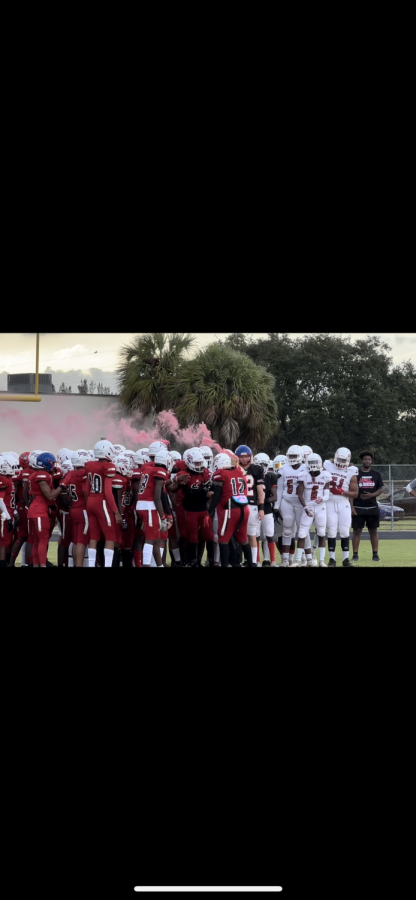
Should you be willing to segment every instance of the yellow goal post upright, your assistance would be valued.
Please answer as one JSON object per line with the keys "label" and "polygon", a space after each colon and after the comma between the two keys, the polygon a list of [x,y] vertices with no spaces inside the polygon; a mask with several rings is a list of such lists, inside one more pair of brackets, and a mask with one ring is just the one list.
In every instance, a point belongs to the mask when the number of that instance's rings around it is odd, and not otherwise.
{"label": "yellow goal post upright", "polygon": [[0,393],[0,401],[11,401],[34,402],[40,402],[42,399],[38,392],[39,382],[39,332],[36,335],[36,364],[35,387],[35,395],[27,394]]}

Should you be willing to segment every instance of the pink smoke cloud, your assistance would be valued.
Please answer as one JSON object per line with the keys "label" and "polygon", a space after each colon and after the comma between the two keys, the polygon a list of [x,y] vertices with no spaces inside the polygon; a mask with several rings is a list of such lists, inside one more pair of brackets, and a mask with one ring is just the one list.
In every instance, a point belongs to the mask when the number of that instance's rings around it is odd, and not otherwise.
{"label": "pink smoke cloud", "polygon": [[134,449],[146,446],[158,439],[168,439],[172,450],[178,448],[182,451],[185,447],[207,445],[217,452],[221,452],[221,447],[213,439],[205,423],[181,429],[177,418],[171,410],[164,410],[156,416],[152,427],[142,428],[142,417],[120,417],[121,410],[118,403],[112,403],[109,407],[87,413],[65,413],[66,400],[54,400],[54,416],[37,410],[35,415],[27,415],[21,410],[12,408],[2,409],[0,403],[0,423],[6,431],[8,424],[18,436],[19,445],[15,449],[19,452],[43,445],[55,453],[61,447],[75,443],[79,446],[87,446],[90,440],[89,436],[92,430],[96,435],[94,443],[103,435],[114,443],[122,443]]}

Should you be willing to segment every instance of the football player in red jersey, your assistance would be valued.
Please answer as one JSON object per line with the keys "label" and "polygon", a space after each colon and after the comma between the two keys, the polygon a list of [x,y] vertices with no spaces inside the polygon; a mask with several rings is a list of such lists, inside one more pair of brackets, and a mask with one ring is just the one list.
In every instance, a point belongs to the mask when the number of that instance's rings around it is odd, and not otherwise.
{"label": "football player in red jersey", "polygon": [[122,497],[128,485],[128,479],[120,469],[129,470],[130,466],[130,460],[125,460],[123,465],[123,455],[124,451],[120,451],[115,458],[114,462],[116,471],[112,481],[112,490],[114,499],[121,517],[121,521],[115,525],[115,536],[114,555],[112,565],[114,567],[120,567],[121,549],[123,542],[123,527],[126,523],[123,519],[123,512]]}
{"label": "football player in red jersey", "polygon": [[15,474],[15,468],[12,460],[7,453],[0,454],[0,511],[1,515],[0,522],[0,567],[7,567],[6,556],[13,539],[14,513],[14,507],[12,498],[14,498],[14,485],[11,477]]}
{"label": "football player in red jersey", "polygon": [[197,552],[198,548],[198,537],[207,542],[207,550],[210,567],[214,565],[214,538],[212,523],[207,514],[207,494],[210,484],[211,476],[205,465],[205,460],[199,448],[194,447],[185,451],[183,461],[186,465],[186,471],[189,477],[186,482],[181,483],[176,479],[170,487],[170,492],[183,494],[182,500],[186,526],[188,561],[188,565],[194,567],[198,566]]}
{"label": "football player in red jersey", "polygon": [[[50,507],[49,513],[51,522],[50,527],[50,538],[57,520],[60,533],[58,543],[58,567],[71,567],[74,565],[72,552],[73,537],[72,532],[72,521],[70,515],[70,509],[69,494],[65,490],[57,497],[55,507]],[[61,464],[56,463],[52,472],[53,487],[55,489],[63,482],[65,477],[73,469],[70,457],[74,451],[68,451],[70,455],[69,458],[64,458]]]}
{"label": "football player in red jersey", "polygon": [[53,489],[52,472],[56,460],[54,455],[48,452],[42,452],[36,458],[35,469],[30,474],[27,485],[27,492],[29,496],[28,518],[29,536],[32,540],[32,547],[33,567],[46,567],[47,561],[47,550],[49,539],[50,524],[49,513],[49,507],[61,493],[61,488]]}
{"label": "football player in red jersey", "polygon": [[23,497],[23,489],[29,477],[29,451],[20,454],[19,460],[19,469],[13,478],[15,486],[15,502],[16,508],[15,515],[15,519],[17,527],[15,541],[11,551],[10,567],[14,567],[15,563],[21,549],[22,551],[22,566],[25,566],[25,553],[28,537],[27,512]]}
{"label": "football player in red jersey", "polygon": [[132,476],[133,490],[133,495],[136,502],[136,509],[142,520],[142,525],[145,535],[145,542],[143,550],[143,567],[150,567],[153,555],[156,562],[157,567],[163,567],[160,550],[159,530],[165,531],[170,525],[164,511],[162,501],[162,488],[168,476],[167,472],[169,461],[168,454],[165,447],[155,453],[154,464],[148,462],[142,466],[140,481]]}
{"label": "football player in red jersey", "polygon": [[212,475],[213,495],[208,513],[212,516],[216,508],[218,515],[218,540],[222,567],[229,567],[229,543],[232,535],[242,548],[248,567],[257,565],[253,560],[250,545],[248,541],[247,531],[249,516],[249,511],[247,493],[248,489],[246,477],[239,467],[232,469],[230,456],[224,453],[217,456],[214,462],[216,469]]}
{"label": "football player in red jersey", "polygon": [[74,567],[84,567],[85,550],[89,542],[89,525],[86,504],[87,496],[85,480],[85,468],[86,458],[81,456],[78,452],[74,452],[71,458],[72,467],[61,480],[61,485],[65,487],[67,493],[71,526],[72,541],[73,545],[72,552]]}
{"label": "football player in red jersey", "polygon": [[116,467],[123,477],[123,484],[120,494],[122,520],[120,549],[121,547],[121,559],[123,568],[131,567],[132,563],[132,557],[131,557],[135,534],[135,529],[134,512],[131,508],[131,504],[133,496],[132,490],[131,477],[134,470],[134,461],[128,451],[124,451],[118,456]]}
{"label": "football player in red jersey", "polygon": [[[185,513],[183,506],[183,492],[178,490],[178,486],[184,484],[189,483],[190,475],[187,470],[187,465],[184,459],[176,459],[172,468],[170,478],[167,479],[166,486],[171,498],[174,518],[176,521],[176,534],[178,542],[180,557],[180,564],[185,567],[188,561],[187,556],[187,529]],[[178,564],[177,553],[175,557],[175,563]],[[178,485],[175,489],[173,486],[176,483]]]}
{"label": "football player in red jersey", "polygon": [[149,463],[150,459],[148,455],[148,450],[141,449],[134,454],[133,466],[130,478],[131,484],[131,491],[130,512],[133,514],[134,524],[133,555],[135,567],[143,567],[143,548],[145,541],[145,534],[142,525],[142,519],[136,510],[137,497],[141,479],[141,472],[143,465]]}
{"label": "football player in red jersey", "polygon": [[95,567],[96,561],[97,545],[103,533],[105,539],[104,554],[105,567],[111,567],[114,553],[114,545],[116,537],[115,526],[121,522],[121,516],[114,499],[112,491],[112,481],[116,473],[114,462],[115,452],[113,445],[109,441],[101,440],[94,446],[95,461],[86,462],[84,480],[85,480],[87,497],[87,509],[90,531],[90,543],[88,551],[90,567]]}

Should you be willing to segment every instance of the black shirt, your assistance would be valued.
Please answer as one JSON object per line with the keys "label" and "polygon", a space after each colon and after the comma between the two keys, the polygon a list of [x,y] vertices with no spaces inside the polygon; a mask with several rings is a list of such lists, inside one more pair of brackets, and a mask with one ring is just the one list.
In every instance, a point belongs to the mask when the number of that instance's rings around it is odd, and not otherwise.
{"label": "black shirt", "polygon": [[366,472],[359,469],[357,480],[359,491],[358,497],[353,501],[353,505],[358,515],[377,513],[379,509],[377,502],[377,498],[362,499],[362,493],[373,493],[384,485],[379,472],[371,469]]}
{"label": "black shirt", "polygon": [[272,486],[277,484],[278,479],[278,475],[274,473],[269,472],[264,475],[265,485],[265,503],[264,510],[265,516],[273,512],[273,506],[270,499],[272,492]]}
{"label": "black shirt", "polygon": [[249,504],[257,506],[258,502],[257,493],[257,485],[259,484],[264,486],[264,472],[262,466],[251,463],[247,469],[247,470],[242,469],[246,476],[248,490],[247,495]]}

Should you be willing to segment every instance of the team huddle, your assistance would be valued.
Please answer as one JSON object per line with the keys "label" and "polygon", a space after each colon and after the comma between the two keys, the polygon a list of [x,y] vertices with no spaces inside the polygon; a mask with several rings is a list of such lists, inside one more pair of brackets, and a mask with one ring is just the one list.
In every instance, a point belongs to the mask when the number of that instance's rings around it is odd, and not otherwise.
{"label": "team huddle", "polygon": [[[263,554],[263,566],[276,566],[276,546],[280,555],[280,566],[325,566],[326,538],[330,557],[329,567],[335,566],[336,537],[339,531],[344,566],[349,566],[349,538],[353,499],[358,496],[357,468],[350,465],[351,454],[347,448],[338,449],[333,460],[323,461],[309,446],[292,445],[285,456],[279,455],[272,460],[264,452],[253,456],[250,447],[241,444],[235,451],[224,450],[214,456],[209,446],[188,448],[183,454],[169,450],[169,441],[159,440],[136,452],[102,439],[91,450],[62,448],[55,454],[39,450],[18,454],[12,451],[0,453],[0,566],[14,566],[20,553],[22,566],[47,567],[47,552],[55,526],[58,530],[58,566],[93,567],[199,567],[206,553],[206,567],[260,566],[260,541]],[[311,543],[311,525],[315,525],[314,547]]]}

